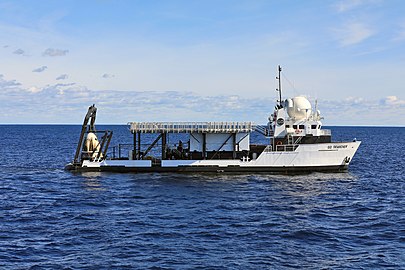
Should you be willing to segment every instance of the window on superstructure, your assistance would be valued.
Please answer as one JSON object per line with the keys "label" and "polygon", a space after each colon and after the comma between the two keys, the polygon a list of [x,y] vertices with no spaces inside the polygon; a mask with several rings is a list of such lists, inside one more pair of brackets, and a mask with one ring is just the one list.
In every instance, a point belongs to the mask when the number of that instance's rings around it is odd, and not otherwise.
{"label": "window on superstructure", "polygon": [[304,125],[299,125],[299,129],[304,129],[305,128]]}
{"label": "window on superstructure", "polygon": [[297,125],[293,125],[293,129],[297,129]]}
{"label": "window on superstructure", "polygon": [[286,128],[290,128],[290,125],[286,125]]}
{"label": "window on superstructure", "polygon": [[317,125],[311,125],[311,129],[317,129]]}

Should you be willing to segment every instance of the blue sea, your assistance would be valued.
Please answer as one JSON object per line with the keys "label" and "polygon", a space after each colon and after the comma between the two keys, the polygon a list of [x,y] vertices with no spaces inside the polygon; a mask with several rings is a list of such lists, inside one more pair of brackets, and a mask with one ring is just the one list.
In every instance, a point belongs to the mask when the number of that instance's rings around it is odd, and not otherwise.
{"label": "blue sea", "polygon": [[[339,141],[358,139],[362,143],[347,173],[317,173],[298,175],[238,174],[191,174],[75,173],[64,171],[64,165],[72,160],[81,127],[73,125],[0,125],[0,269],[405,269],[405,128],[391,127],[331,127],[334,140]],[[112,145],[132,142],[127,126],[102,126],[114,131]]]}

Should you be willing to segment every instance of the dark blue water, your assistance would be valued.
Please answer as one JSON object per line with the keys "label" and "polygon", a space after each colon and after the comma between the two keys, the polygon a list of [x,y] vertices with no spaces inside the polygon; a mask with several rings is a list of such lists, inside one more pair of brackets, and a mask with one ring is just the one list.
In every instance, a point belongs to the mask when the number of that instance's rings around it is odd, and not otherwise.
{"label": "dark blue water", "polygon": [[[336,174],[316,173],[305,175],[234,175],[212,174],[208,175],[87,173],[73,174],[63,170],[64,165],[72,159],[80,130],[80,126],[0,126],[0,269],[285,269],[292,268],[315,269],[405,269],[405,128],[333,127],[334,140],[351,140],[355,137],[363,142],[351,165],[349,172]],[[115,140],[112,144],[131,142],[127,127],[113,125]]]}

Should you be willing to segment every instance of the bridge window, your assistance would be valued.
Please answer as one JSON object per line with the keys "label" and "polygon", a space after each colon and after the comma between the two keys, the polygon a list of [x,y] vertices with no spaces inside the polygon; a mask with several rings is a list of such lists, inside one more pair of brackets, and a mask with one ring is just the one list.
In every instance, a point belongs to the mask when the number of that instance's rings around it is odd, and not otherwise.
{"label": "bridge window", "polygon": [[317,129],[317,125],[311,125],[311,129]]}

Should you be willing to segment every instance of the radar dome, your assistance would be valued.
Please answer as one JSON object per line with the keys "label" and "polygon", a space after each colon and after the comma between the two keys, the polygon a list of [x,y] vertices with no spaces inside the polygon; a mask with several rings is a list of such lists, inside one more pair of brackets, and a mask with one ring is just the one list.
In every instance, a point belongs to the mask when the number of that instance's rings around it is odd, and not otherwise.
{"label": "radar dome", "polygon": [[307,98],[306,98],[302,96],[298,96],[287,100],[287,112],[290,117],[296,120],[302,120],[308,118],[311,114],[311,105]]}

